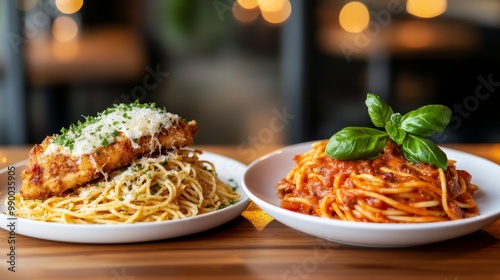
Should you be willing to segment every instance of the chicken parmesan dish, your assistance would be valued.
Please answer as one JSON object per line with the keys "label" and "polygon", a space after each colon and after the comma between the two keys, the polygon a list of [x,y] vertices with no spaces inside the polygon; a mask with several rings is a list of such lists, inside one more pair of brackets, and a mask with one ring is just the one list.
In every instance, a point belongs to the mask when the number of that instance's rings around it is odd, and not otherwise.
{"label": "chicken parmesan dish", "polygon": [[323,140],[312,143],[310,150],[293,158],[296,164],[282,180],[277,183],[276,187],[282,208],[309,215],[349,221],[383,223],[413,223],[432,222],[463,219],[480,215],[473,196],[479,187],[471,182],[472,176],[466,170],[457,170],[454,160],[448,159],[445,153],[427,137],[432,133],[442,131],[449,121],[451,114],[448,108],[440,105],[428,105],[403,115],[393,112],[391,107],[376,95],[369,94],[366,101],[371,119],[375,126],[384,128],[385,131],[373,128],[355,127],[347,127],[334,134],[329,140]]}
{"label": "chicken parmesan dish", "polygon": [[16,216],[43,221],[67,223],[126,223],[167,220],[187,217],[223,208],[236,202],[239,196],[232,188],[218,179],[214,165],[199,158],[201,151],[190,148],[198,129],[196,121],[187,121],[178,116],[158,107],[154,103],[144,104],[137,102],[129,104],[119,104],[81,122],[62,129],[60,134],[49,136],[31,149],[27,163],[21,174],[22,182],[19,193],[16,197]]}

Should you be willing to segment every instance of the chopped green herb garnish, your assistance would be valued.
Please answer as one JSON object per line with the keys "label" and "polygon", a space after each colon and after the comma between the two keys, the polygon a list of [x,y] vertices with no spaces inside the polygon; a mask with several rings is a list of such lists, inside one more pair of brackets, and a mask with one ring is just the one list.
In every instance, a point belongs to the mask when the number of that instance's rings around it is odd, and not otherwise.
{"label": "chopped green herb garnish", "polygon": [[103,147],[107,147],[109,144],[107,140],[108,139],[102,139],[101,144]]}
{"label": "chopped green herb garnish", "polygon": [[[85,141],[90,136],[95,136],[98,141],[97,145],[99,145],[106,147],[114,142],[120,131],[131,131],[126,125],[133,117],[132,109],[150,109],[164,115],[168,112],[163,108],[158,108],[155,103],[146,103],[142,104],[137,100],[134,102],[129,104],[123,103],[114,105],[99,113],[95,117],[91,116],[84,116],[84,121],[77,121],[76,124],[72,124],[67,128],[62,128],[59,135],[58,135],[53,139],[53,143],[69,148],[70,151],[73,151],[76,142]],[[108,123],[101,121],[107,116],[112,114],[117,114],[117,118]],[[137,144],[138,137],[132,140]],[[152,123],[152,120],[147,120],[148,125]],[[98,148],[90,143],[94,149]]]}
{"label": "chopped green herb garnish", "polygon": [[150,187],[150,191],[152,195],[154,195],[158,193],[158,191],[160,191],[162,187],[157,183],[158,184],[155,184]]}
{"label": "chopped green herb garnish", "polygon": [[236,191],[238,188],[238,184],[233,178],[229,178],[228,181],[228,185],[233,189],[231,190]]}

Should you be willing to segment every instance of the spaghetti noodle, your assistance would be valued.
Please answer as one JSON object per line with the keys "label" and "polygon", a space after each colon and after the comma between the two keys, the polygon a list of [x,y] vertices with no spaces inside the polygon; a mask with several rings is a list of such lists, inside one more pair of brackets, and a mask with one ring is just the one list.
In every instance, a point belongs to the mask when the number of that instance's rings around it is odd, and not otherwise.
{"label": "spaghetti noodle", "polygon": [[21,195],[16,194],[16,216],[41,221],[74,224],[106,224],[148,222],[153,222],[184,218],[218,210],[235,203],[239,196],[232,188],[218,179],[214,165],[210,162],[199,159],[201,151],[189,149],[178,149],[156,157],[143,157],[136,160],[128,167],[111,173],[108,179],[90,183],[76,189],[64,196],[55,196],[45,200],[33,199],[24,200]]}
{"label": "spaghetti noodle", "polygon": [[390,140],[377,158],[369,160],[335,160],[324,153],[328,140],[312,143],[312,149],[294,157],[296,164],[285,177],[276,185],[281,201],[281,207],[301,213],[333,219],[381,223],[414,223],[453,220],[476,216],[480,213],[471,195],[479,188],[470,182],[471,178],[470,174],[463,170],[456,170],[455,161],[449,160],[446,171],[431,164],[409,162],[405,159],[397,145]]}

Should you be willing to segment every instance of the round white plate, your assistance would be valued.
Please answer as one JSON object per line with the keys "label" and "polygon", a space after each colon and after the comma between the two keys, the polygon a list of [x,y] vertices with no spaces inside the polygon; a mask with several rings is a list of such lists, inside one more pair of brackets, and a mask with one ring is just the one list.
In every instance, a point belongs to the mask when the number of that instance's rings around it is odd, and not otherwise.
{"label": "round white plate", "polygon": [[[246,169],[246,165],[230,158],[204,151],[200,158],[214,163],[220,179],[234,187],[236,183],[237,191],[241,196],[238,202],[226,208],[217,211],[183,219],[159,222],[110,225],[82,225],[51,223],[36,221],[20,218],[13,220],[11,216],[6,215],[7,208],[4,202],[8,195],[8,184],[13,181],[8,179],[9,172],[8,167],[0,170],[0,199],[1,203],[0,210],[0,227],[9,231],[15,227],[15,234],[56,241],[82,243],[126,243],[150,241],[172,238],[196,233],[216,227],[230,221],[238,216],[246,209],[250,201],[239,184]],[[21,181],[20,175],[27,161],[23,161],[11,166],[15,171],[16,191],[20,187]]]}
{"label": "round white plate", "polygon": [[289,146],[266,155],[251,163],[244,175],[242,185],[244,190],[253,202],[278,221],[290,227],[317,237],[336,242],[361,246],[380,247],[399,247],[420,245],[442,241],[465,235],[481,229],[500,218],[500,166],[485,159],[459,151],[446,148],[442,148],[450,159],[455,159],[457,168],[468,171],[472,176],[472,183],[478,184],[479,190],[473,195],[480,212],[480,216],[461,220],[430,223],[410,224],[386,224],[368,223],[336,220],[307,215],[280,208],[280,203],[275,187],[279,180],[285,177],[294,165],[293,156],[310,150],[312,141]]}

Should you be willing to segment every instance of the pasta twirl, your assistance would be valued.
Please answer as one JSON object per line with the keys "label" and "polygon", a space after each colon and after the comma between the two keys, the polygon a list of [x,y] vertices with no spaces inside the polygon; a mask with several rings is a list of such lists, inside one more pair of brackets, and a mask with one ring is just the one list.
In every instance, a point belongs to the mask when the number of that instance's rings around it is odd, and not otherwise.
{"label": "pasta twirl", "polygon": [[199,159],[200,151],[189,149],[178,149],[156,157],[143,157],[136,160],[128,167],[115,171],[106,179],[90,183],[73,190],[64,196],[55,196],[45,200],[33,199],[24,200],[20,194],[16,195],[16,216],[42,221],[76,224],[106,224],[148,222],[154,222],[189,217],[217,210],[235,203],[239,196],[231,187],[218,179],[214,165],[210,162]]}
{"label": "pasta twirl", "polygon": [[457,170],[454,161],[449,160],[446,171],[431,164],[409,162],[403,156],[398,146],[390,140],[376,159],[367,160],[335,160],[324,153],[327,140],[314,143],[310,151],[295,157],[296,164],[284,179],[280,181],[276,187],[281,198],[281,207],[298,212],[327,218],[344,220],[381,223],[414,223],[453,220],[476,216],[480,213],[472,197],[478,187],[470,182],[471,176],[465,170]]}

